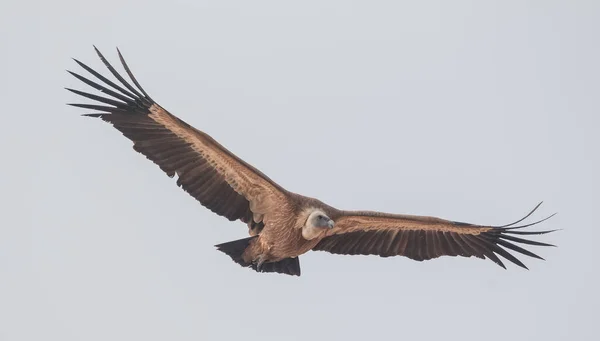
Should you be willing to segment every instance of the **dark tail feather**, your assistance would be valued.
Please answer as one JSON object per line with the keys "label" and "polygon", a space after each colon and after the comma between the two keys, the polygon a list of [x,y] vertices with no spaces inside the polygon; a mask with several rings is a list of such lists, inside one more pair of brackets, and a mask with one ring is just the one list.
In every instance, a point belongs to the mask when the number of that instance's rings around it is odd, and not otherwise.
{"label": "dark tail feather", "polygon": [[[261,272],[273,272],[291,275],[294,276],[299,276],[301,275],[299,259],[297,256],[293,258],[287,258],[277,262],[264,263],[261,268]],[[252,268],[255,270],[257,270],[255,265],[253,263]]]}
{"label": "dark tail feather", "polygon": [[244,267],[252,266],[243,260],[242,256],[245,250],[249,245],[252,239],[256,238],[258,236],[254,236],[242,239],[224,243],[217,245],[215,245],[219,251],[223,252],[231,257],[233,261],[239,264]]}
{"label": "dark tail feather", "polygon": [[[243,267],[249,267],[258,272],[256,263],[251,263],[245,262],[242,256],[245,250],[253,239],[259,237],[257,236],[251,237],[215,245],[219,251],[221,251],[230,256],[232,260]],[[294,276],[300,276],[301,273],[300,268],[299,260],[296,256],[295,258],[287,258],[277,262],[267,262],[262,265],[261,272],[272,272],[286,274]]]}

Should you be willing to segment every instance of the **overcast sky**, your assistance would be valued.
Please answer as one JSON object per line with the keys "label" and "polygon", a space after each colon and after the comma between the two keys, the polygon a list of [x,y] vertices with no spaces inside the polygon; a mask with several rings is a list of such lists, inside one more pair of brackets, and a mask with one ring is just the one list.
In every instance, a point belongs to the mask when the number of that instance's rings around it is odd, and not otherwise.
{"label": "overcast sky", "polygon": [[[0,6],[0,94],[2,98],[0,266],[0,340],[305,340],[593,340],[600,307],[597,243],[600,236],[597,216],[599,183],[600,1],[300,1],[292,5],[284,1],[47,1],[36,3],[5,0]],[[153,164],[131,148],[132,143],[107,124],[79,116],[86,111],[64,105],[81,99],[62,88],[90,89],[66,73],[66,68],[85,74],[70,58],[74,57],[108,75],[92,48],[93,43],[116,65],[118,45],[145,90],[171,112],[205,132],[289,190],[318,198],[337,208],[428,215],[480,224],[504,224],[520,218],[543,199],[544,203],[532,219],[558,214],[539,228],[564,230],[535,239],[556,244],[558,248],[530,247],[547,261],[523,257],[529,272],[507,262],[507,271],[486,259],[446,257],[419,263],[402,257],[339,256],[317,251],[301,256],[302,277],[262,274],[240,267],[213,245],[247,236],[246,225],[217,216],[200,205]]]}

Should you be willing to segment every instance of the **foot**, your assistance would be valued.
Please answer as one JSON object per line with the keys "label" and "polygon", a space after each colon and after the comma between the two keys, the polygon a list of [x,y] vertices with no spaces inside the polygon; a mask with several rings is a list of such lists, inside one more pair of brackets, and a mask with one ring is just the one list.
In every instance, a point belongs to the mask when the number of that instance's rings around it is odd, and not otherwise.
{"label": "foot", "polygon": [[265,262],[266,261],[266,257],[264,255],[260,255],[255,262],[257,267],[257,271],[260,272],[261,272],[262,266]]}

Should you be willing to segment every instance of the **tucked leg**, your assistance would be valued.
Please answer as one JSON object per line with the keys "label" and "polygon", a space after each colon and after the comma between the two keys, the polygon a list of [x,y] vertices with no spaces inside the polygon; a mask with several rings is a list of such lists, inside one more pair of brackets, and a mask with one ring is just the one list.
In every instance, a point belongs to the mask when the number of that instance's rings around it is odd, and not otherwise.
{"label": "tucked leg", "polygon": [[262,267],[265,262],[267,257],[263,254],[259,256],[255,261],[257,267],[257,271],[260,272],[262,272]]}

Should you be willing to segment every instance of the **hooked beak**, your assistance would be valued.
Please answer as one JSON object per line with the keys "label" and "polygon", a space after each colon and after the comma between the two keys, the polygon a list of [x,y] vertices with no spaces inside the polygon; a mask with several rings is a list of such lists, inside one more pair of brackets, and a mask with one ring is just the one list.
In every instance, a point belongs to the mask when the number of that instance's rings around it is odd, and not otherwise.
{"label": "hooked beak", "polygon": [[330,219],[328,222],[328,226],[331,230],[335,225],[335,222],[334,221]]}

